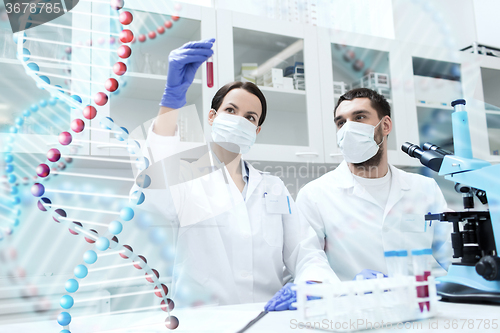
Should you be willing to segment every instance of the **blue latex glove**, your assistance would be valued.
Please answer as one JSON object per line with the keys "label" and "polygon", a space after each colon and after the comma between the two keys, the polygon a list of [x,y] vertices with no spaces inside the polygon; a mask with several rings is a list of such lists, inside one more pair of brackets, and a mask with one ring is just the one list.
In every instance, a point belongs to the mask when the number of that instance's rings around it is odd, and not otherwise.
{"label": "blue latex glove", "polygon": [[[274,311],[293,310],[297,310],[291,304],[297,301],[296,291],[291,289],[296,285],[292,283],[288,283],[278,291],[268,303],[264,307],[266,311]],[[308,300],[317,299],[319,297],[312,297],[308,296]],[[317,282],[307,281],[306,284],[313,284]]]}
{"label": "blue latex glove", "polygon": [[388,276],[380,272],[374,270],[368,269],[363,269],[362,271],[355,276],[353,280],[356,280],[358,276],[362,276],[364,280],[365,279],[375,279],[377,278],[377,274],[383,274],[384,277],[388,277]]}
{"label": "blue latex glove", "polygon": [[280,289],[265,306],[264,309],[267,311],[274,311],[293,310],[297,309],[291,305],[294,302],[296,302],[296,291],[291,290],[291,286],[292,287],[296,285],[292,283],[288,283]]}
{"label": "blue latex glove", "polygon": [[181,47],[172,51],[169,56],[169,65],[166,86],[160,105],[162,106],[176,109],[186,105],[186,94],[189,87],[193,81],[197,70],[203,62],[213,55],[212,48],[215,38],[205,40],[186,43]]}

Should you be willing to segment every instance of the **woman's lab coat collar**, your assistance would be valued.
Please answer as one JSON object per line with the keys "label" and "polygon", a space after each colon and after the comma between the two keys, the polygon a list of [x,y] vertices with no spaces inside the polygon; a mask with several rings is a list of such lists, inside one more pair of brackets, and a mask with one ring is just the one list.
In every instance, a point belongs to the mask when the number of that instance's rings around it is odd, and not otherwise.
{"label": "woman's lab coat collar", "polygon": [[[252,165],[241,158],[241,163],[245,163],[248,168],[249,172],[249,177],[247,187],[248,185],[246,196],[248,198],[250,198],[254,190],[256,189],[263,178],[262,174],[269,174],[269,172],[265,172],[255,169]],[[210,152],[209,152],[193,163],[198,169],[201,172],[209,166],[211,166],[210,156]],[[218,167],[218,163],[220,163],[214,154],[215,159],[214,160],[215,167]]]}

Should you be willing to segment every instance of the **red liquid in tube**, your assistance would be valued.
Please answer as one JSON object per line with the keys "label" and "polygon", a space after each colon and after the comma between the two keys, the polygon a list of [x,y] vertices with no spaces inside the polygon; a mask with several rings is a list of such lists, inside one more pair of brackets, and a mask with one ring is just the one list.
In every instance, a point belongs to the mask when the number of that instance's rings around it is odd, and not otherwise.
{"label": "red liquid in tube", "polygon": [[[417,286],[416,288],[417,292],[417,296],[418,298],[422,298],[426,297],[426,289],[425,291],[426,286]],[[417,282],[421,282],[425,281],[425,277],[422,275],[416,275],[416,280]],[[419,302],[420,313],[421,312],[423,312],[425,302]]]}
{"label": "red liquid in tube", "polygon": [[207,60],[206,64],[207,74],[207,87],[212,88],[214,85],[213,65],[213,57],[211,57]]}
{"label": "red liquid in tube", "polygon": [[[432,274],[431,273],[430,271],[424,271],[424,280],[427,281],[428,281],[428,277]],[[425,297],[429,297],[429,287],[427,286],[425,286]],[[425,304],[427,308],[428,311],[430,311],[430,303],[428,300]]]}

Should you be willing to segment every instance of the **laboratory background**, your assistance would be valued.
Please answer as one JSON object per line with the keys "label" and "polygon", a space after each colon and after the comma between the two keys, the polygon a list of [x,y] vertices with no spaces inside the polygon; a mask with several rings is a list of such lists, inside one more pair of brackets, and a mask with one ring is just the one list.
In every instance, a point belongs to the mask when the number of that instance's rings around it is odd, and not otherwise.
{"label": "laboratory background", "polygon": [[[13,35],[5,4],[0,2],[0,148],[2,152],[0,222],[0,326],[23,322],[56,319],[65,301],[60,296],[77,287],[69,280],[82,276],[80,296],[88,302],[71,303],[71,316],[135,312],[170,306],[160,288],[169,288],[175,251],[166,226],[153,216],[135,209],[145,200],[140,192],[129,194],[134,178],[150,163],[141,156],[138,142],[128,138],[145,137],[152,120],[156,117],[167,77],[169,52],[190,41],[215,38],[213,64],[200,67],[187,93],[188,109],[177,122],[181,143],[187,150],[202,146],[210,129],[208,118],[212,97],[221,86],[232,81],[249,81],[258,85],[267,99],[269,113],[253,148],[242,157],[256,168],[282,178],[293,199],[305,184],[336,168],[344,160],[337,143],[333,111],[339,97],[350,89],[361,87],[371,88],[385,97],[391,106],[393,129],[388,138],[388,162],[404,170],[435,178],[452,210],[462,210],[462,198],[451,183],[400,150],[403,143],[432,143],[453,152],[452,101],[465,98],[473,157],[497,164],[500,160],[500,21],[500,2],[493,0],[258,0],[134,0],[110,1],[81,0],[67,13],[47,23],[27,23],[39,25]],[[116,222],[110,229],[131,251],[113,255],[112,243],[93,237],[114,218]],[[112,255],[104,256],[89,270],[81,263],[95,262],[90,250],[97,246],[110,248]],[[73,209],[72,224],[86,229],[65,228],[66,211]],[[125,261],[134,248],[134,261]],[[122,29],[129,29],[134,35],[123,34]],[[95,105],[80,110],[77,105]],[[59,92],[70,98],[57,98]],[[117,329],[127,323],[114,323]],[[201,306],[211,300],[199,300]],[[49,209],[53,202],[59,209]]]}

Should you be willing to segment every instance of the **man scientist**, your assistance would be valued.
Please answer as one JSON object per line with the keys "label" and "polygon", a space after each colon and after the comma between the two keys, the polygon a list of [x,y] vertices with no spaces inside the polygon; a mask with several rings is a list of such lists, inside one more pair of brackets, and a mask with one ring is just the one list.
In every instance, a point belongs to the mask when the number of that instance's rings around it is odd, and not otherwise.
{"label": "man scientist", "polygon": [[298,193],[297,202],[299,208],[318,235],[321,244],[324,248],[331,266],[341,280],[352,280],[360,272],[366,278],[375,277],[377,272],[388,274],[384,251],[407,250],[410,254],[412,249],[432,248],[434,258],[442,268],[447,269],[451,261],[451,225],[447,223],[430,223],[424,220],[424,215],[430,212],[437,213],[449,210],[443,195],[434,179],[403,171],[388,163],[387,146],[387,138],[393,128],[390,106],[386,99],[375,91],[365,88],[360,88],[349,91],[340,97],[334,111],[334,120],[337,130],[337,143],[345,159],[336,169],[309,183]]}

